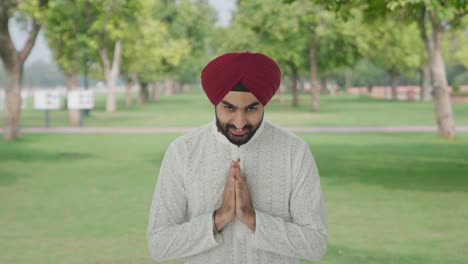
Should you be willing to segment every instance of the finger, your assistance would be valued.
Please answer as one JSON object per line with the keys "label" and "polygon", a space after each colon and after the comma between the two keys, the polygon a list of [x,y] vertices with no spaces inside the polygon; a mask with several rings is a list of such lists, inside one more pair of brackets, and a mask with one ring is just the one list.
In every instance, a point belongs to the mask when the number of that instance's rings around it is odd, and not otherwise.
{"label": "finger", "polygon": [[234,167],[234,175],[235,179],[238,179],[238,174],[239,168],[238,167]]}
{"label": "finger", "polygon": [[236,179],[234,183],[235,183],[235,188],[236,200],[238,199],[240,195],[241,187],[239,181]]}
{"label": "finger", "polygon": [[243,183],[244,181],[243,174],[240,168],[238,168],[237,172],[236,170],[236,175],[240,182]]}
{"label": "finger", "polygon": [[235,172],[234,167],[231,167],[229,171],[228,178],[227,177],[226,184],[224,185],[228,186],[231,183]]}

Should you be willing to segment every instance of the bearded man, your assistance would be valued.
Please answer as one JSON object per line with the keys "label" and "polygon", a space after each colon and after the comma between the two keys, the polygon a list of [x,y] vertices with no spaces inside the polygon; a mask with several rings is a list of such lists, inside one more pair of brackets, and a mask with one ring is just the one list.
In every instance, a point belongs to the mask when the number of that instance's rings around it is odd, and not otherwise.
{"label": "bearded man", "polygon": [[169,146],[162,162],[151,206],[147,234],[149,251],[153,258],[159,261],[180,258],[191,264],[231,263],[248,264],[298,263],[300,259],[318,260],[325,255],[328,243],[328,234],[325,208],[317,167],[309,147],[302,139],[264,119],[264,109],[279,87],[281,76],[280,68],[274,60],[263,54],[250,52],[233,52],[219,56],[207,64],[201,75],[202,87],[215,109],[215,119],[210,123],[194,130],[174,140]]}

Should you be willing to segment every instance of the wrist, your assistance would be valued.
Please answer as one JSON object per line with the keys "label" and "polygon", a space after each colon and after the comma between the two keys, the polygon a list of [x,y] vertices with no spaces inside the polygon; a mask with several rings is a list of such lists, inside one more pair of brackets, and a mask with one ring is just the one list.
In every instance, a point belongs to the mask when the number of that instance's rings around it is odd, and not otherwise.
{"label": "wrist", "polygon": [[214,220],[216,231],[221,232],[221,231],[224,227],[226,225],[225,220],[224,214],[223,214],[221,210],[217,209],[214,213]]}
{"label": "wrist", "polygon": [[253,231],[255,232],[256,226],[256,215],[255,210],[253,210],[248,213],[246,213],[241,221]]}
{"label": "wrist", "polygon": [[249,213],[248,222],[249,220],[249,224],[254,225],[255,225],[256,221],[256,215],[255,210],[251,209],[253,210]]}

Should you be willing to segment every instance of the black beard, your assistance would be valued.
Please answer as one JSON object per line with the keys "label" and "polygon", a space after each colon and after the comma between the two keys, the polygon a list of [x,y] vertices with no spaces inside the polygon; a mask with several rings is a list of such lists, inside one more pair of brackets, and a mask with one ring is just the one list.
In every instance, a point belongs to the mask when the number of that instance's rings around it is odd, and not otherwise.
{"label": "black beard", "polygon": [[223,126],[217,116],[216,114],[216,124],[219,132],[220,132],[233,144],[240,146],[248,142],[254,135],[260,126],[260,125],[263,121],[263,114],[261,119],[257,128],[253,130],[253,126],[250,124],[245,125],[242,129],[247,129],[248,131],[245,135],[238,137],[240,136],[231,135],[229,132],[229,128],[236,128],[235,126],[231,124],[226,124],[223,128]]}

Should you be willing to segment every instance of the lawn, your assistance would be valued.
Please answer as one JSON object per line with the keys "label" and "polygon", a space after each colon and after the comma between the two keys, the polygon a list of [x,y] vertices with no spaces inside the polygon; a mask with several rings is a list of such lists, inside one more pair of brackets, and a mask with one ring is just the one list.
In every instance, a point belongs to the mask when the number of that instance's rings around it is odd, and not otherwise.
{"label": "lawn", "polygon": [[[181,134],[138,135],[41,135],[24,134],[18,142],[0,142],[0,263],[100,263],[153,263],[148,255],[146,245],[146,229],[149,206],[160,163],[168,144]],[[445,141],[430,133],[368,134],[297,134],[308,142],[316,158],[321,175],[322,185],[327,207],[330,238],[329,251],[322,263],[423,263],[427,264],[468,262],[468,162],[468,134],[460,134],[455,141]],[[180,260],[166,263],[182,263]]]}
{"label": "lawn", "polygon": [[[316,113],[310,112],[310,94],[301,94],[299,107],[295,108],[291,106],[291,97],[288,93],[284,98],[284,102],[280,103],[278,94],[267,106],[265,113],[266,118],[278,124],[286,126],[388,126],[411,125],[428,125],[435,126],[434,105],[430,102],[412,102],[376,100],[365,96],[341,95],[343,96],[321,96],[321,110]],[[96,107],[84,121],[84,126],[95,127],[194,127],[208,122],[214,118],[214,112],[213,107],[201,90],[197,90],[172,96],[163,96],[159,102],[142,105],[136,105],[131,108],[126,108],[124,104],[124,94],[118,94],[118,111],[114,113],[105,113],[105,98],[103,94],[96,94]],[[45,112],[32,109],[32,99],[30,98],[29,107],[22,112],[21,127],[44,127]],[[455,119],[458,125],[468,125],[468,103],[454,103],[453,107]],[[58,111],[51,111],[51,127],[57,127],[67,126],[67,113],[63,110]]]}

